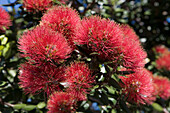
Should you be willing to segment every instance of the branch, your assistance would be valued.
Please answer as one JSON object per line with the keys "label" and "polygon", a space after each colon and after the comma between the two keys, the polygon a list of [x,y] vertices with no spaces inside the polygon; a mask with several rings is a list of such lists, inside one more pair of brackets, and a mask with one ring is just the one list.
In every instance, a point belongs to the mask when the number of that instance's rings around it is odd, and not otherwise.
{"label": "branch", "polygon": [[0,98],[0,104],[9,106],[10,107],[14,107],[14,105],[7,102],[3,102],[2,98]]}

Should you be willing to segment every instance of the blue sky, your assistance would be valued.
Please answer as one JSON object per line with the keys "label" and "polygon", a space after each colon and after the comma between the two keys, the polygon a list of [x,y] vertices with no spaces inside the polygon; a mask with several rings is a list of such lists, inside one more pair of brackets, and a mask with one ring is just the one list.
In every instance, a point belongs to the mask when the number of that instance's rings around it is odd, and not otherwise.
{"label": "blue sky", "polygon": [[6,4],[15,2],[17,0],[0,0],[0,4]]}
{"label": "blue sky", "polygon": [[[0,6],[3,4],[13,3],[17,0],[0,0]],[[13,9],[9,6],[1,6],[7,11],[11,11]],[[22,5],[20,4],[16,5],[15,6],[16,12],[18,15],[17,9]],[[17,16],[17,15],[16,14],[16,16]]]}

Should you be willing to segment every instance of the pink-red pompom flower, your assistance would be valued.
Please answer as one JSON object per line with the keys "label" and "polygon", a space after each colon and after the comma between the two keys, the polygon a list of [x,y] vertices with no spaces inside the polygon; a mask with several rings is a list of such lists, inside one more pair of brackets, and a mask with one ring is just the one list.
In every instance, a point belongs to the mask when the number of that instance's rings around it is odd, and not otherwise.
{"label": "pink-red pompom flower", "polygon": [[156,84],[157,85],[158,95],[162,98],[166,100],[170,98],[170,80],[168,78],[159,76],[155,76],[153,79],[154,84]]}
{"label": "pink-red pompom flower", "polygon": [[142,48],[138,37],[132,28],[129,27],[131,26],[126,25],[122,25],[120,26],[122,30],[124,35],[124,39],[122,45],[122,50],[123,56],[122,63],[123,61],[123,66],[127,68],[130,68],[134,69],[144,67],[145,63],[144,59],[148,56],[147,55],[146,53]]}
{"label": "pink-red pompom flower", "polygon": [[68,85],[67,93],[68,92],[69,92],[77,98],[77,100],[85,100],[86,98],[86,96],[88,88],[92,87],[91,84],[92,83],[94,82],[92,75],[91,77],[91,72],[87,65],[85,63],[79,62],[74,62],[76,63],[72,63],[66,70],[66,75],[67,79],[66,81]]}
{"label": "pink-red pompom flower", "polygon": [[120,49],[122,44],[123,38],[122,32],[120,29],[118,24],[114,22],[107,19],[103,19],[97,16],[92,16],[88,18],[84,18],[82,21],[82,29],[80,29],[81,34],[78,38],[77,36],[76,42],[79,44],[83,44],[87,45],[88,50],[92,53],[92,52],[96,52],[99,59],[101,60],[108,61],[117,60],[120,56]]}
{"label": "pink-red pompom flower", "polygon": [[157,69],[163,69],[169,71],[170,71],[170,53],[168,54],[166,54],[160,57],[156,60],[156,65]]}
{"label": "pink-red pompom flower", "polygon": [[22,63],[20,69],[20,73],[19,80],[20,78],[20,83],[19,83],[22,88],[23,88],[26,93],[34,94],[42,92],[44,92],[49,96],[52,92],[57,91],[63,90],[61,89],[60,88],[60,82],[63,82],[65,80],[65,76],[63,75],[64,71],[64,68],[62,67],[58,67],[58,68],[54,66],[47,63],[45,63],[42,65],[38,66],[27,63],[23,64]]}
{"label": "pink-red pompom flower", "polygon": [[57,92],[53,93],[50,97],[49,102],[48,100],[47,107],[49,111],[47,112],[49,113],[74,113],[75,111],[75,109],[74,109],[76,101],[74,99],[73,95],[70,94],[65,92]]}
{"label": "pink-red pompom flower", "polygon": [[115,22],[108,19],[102,19],[99,17],[95,16],[91,16],[91,17],[83,19],[82,22],[82,28],[80,31],[81,36],[77,37],[76,42],[81,45],[85,45],[91,53],[95,52],[95,53],[101,61],[113,61],[116,65],[120,65],[125,67],[128,68],[134,69],[144,67],[145,63],[144,60],[147,56],[145,51],[142,48],[140,44],[138,36],[135,33],[129,26],[125,25],[120,26],[120,25]]}
{"label": "pink-red pompom flower", "polygon": [[81,27],[80,18],[77,12],[71,8],[64,6],[54,6],[54,7],[47,11],[47,12],[42,18],[42,22],[41,20],[40,25],[46,26],[50,28],[63,34],[67,40],[70,45],[73,46],[74,44],[74,39],[77,35],[79,31],[80,25]]}
{"label": "pink-red pompom flower", "polygon": [[11,24],[10,16],[1,6],[0,9],[0,32],[4,32],[8,27],[9,29],[9,27]]}
{"label": "pink-red pompom flower", "polygon": [[170,53],[170,52],[167,47],[166,47],[163,45],[157,45],[159,46],[155,46],[153,49],[155,53],[162,56],[162,55]]}
{"label": "pink-red pompom flower", "polygon": [[23,4],[24,8],[25,8],[29,11],[27,12],[35,12],[33,13],[41,11],[42,12],[46,11],[46,10],[52,6],[52,0],[23,0]]}
{"label": "pink-red pompom flower", "polygon": [[34,29],[23,34],[19,40],[18,44],[19,43],[20,44],[19,46],[20,52],[24,53],[21,55],[24,57],[29,57],[28,61],[29,60],[33,62],[38,63],[46,61],[53,61],[57,63],[59,63],[63,62],[64,59],[68,58],[70,53],[72,52],[71,49],[68,44],[66,40],[63,36],[63,35],[48,28],[42,27],[43,26],[39,26]]}
{"label": "pink-red pompom flower", "polygon": [[120,76],[120,80],[121,79],[123,83],[119,84],[122,86],[122,92],[125,96],[126,97],[128,102],[136,104],[143,104],[148,103],[150,104],[153,100],[152,95],[154,90],[153,81],[152,83],[152,78],[149,74],[148,71],[141,69],[140,70],[136,70],[136,72],[135,73],[124,76]]}

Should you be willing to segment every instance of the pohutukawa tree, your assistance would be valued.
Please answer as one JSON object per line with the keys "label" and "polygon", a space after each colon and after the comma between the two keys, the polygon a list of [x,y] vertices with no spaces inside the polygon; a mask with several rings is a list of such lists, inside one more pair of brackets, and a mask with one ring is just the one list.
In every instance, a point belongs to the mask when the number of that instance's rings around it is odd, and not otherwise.
{"label": "pohutukawa tree", "polygon": [[[33,13],[42,12],[43,15],[39,25],[35,26],[32,30],[28,30],[22,34],[18,41],[18,47],[20,52],[20,56],[26,60],[20,65],[19,72],[19,85],[23,88],[25,93],[31,95],[37,95],[44,92],[44,97],[47,102],[48,113],[70,113],[78,111],[82,101],[86,101],[97,102],[102,105],[111,105],[112,108],[119,109],[120,107],[127,112],[130,112],[125,108],[135,105],[138,107],[145,104],[150,105],[155,101],[158,96],[166,100],[170,97],[170,82],[168,78],[160,77],[154,77],[153,74],[144,68],[146,61],[147,54],[142,47],[139,38],[131,27],[127,25],[117,23],[112,20],[103,18],[99,16],[91,16],[81,19],[77,11],[67,6],[52,6],[53,4],[52,0],[24,0],[24,6],[28,11]],[[0,31],[3,27],[7,28],[10,24],[8,15],[3,14],[2,19],[0,17]],[[158,60],[156,61],[158,69],[163,68],[169,69],[169,67]],[[166,54],[160,57],[161,60],[169,61]],[[161,54],[163,50],[156,49]],[[0,8],[0,13],[4,12]],[[116,102],[112,103],[114,99]],[[160,82],[163,85],[159,85]]]}

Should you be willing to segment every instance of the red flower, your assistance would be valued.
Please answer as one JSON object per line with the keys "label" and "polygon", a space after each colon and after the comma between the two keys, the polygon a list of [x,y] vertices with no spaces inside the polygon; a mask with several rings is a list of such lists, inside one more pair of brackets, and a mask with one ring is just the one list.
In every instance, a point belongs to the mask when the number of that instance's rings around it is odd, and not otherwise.
{"label": "red flower", "polygon": [[170,53],[168,54],[166,54],[160,57],[156,60],[156,67],[159,69],[164,69],[169,71],[170,69]]}
{"label": "red flower", "polygon": [[131,27],[127,25],[121,25],[121,28],[123,32],[124,36],[123,44],[122,44],[123,60],[123,66],[127,68],[131,68],[134,69],[144,67],[145,63],[144,59],[145,59],[147,55],[145,51],[142,48],[140,44],[140,42],[138,37]]}
{"label": "red flower", "polygon": [[76,110],[74,109],[76,101],[74,100],[73,96],[68,93],[64,92],[54,92],[56,93],[52,94],[47,104],[47,108],[49,109],[48,113],[72,113]]}
{"label": "red flower", "polygon": [[54,61],[58,63],[62,62],[64,59],[68,58],[70,53],[72,52],[66,40],[63,36],[63,35],[52,30],[51,29],[39,26],[34,29],[23,34],[19,40],[19,46],[20,52],[21,52],[25,53],[21,56],[28,57],[31,59],[27,59],[33,62],[39,63],[43,61]]}
{"label": "red flower", "polygon": [[154,84],[156,84],[158,88],[157,87],[158,93],[158,95],[162,98],[166,100],[169,99],[170,95],[170,82],[168,78],[159,76],[155,76],[153,80]]}
{"label": "red flower", "polygon": [[29,12],[37,12],[41,11],[44,12],[45,11],[52,6],[52,0],[23,0],[23,5],[28,11]]}
{"label": "red flower", "polygon": [[67,40],[70,45],[73,46],[74,44],[73,40],[77,35],[79,28],[81,24],[80,22],[80,18],[76,11],[68,7],[62,6],[56,6],[51,9],[49,10],[48,11],[42,18],[42,20],[40,24],[41,25],[46,26],[53,29],[54,30],[59,32],[63,34]]}
{"label": "red flower", "polygon": [[128,75],[124,76],[121,76],[120,79],[121,79],[123,83],[119,84],[121,85],[123,89],[122,88],[122,93],[127,97],[127,101],[132,102],[130,103],[143,104],[148,103],[150,104],[153,100],[152,95],[154,90],[153,81],[152,83],[152,78],[149,74],[148,71],[141,69],[139,70],[135,70],[137,71],[133,74]]}
{"label": "red flower", "polygon": [[30,93],[32,94],[39,93],[43,91],[47,93],[47,95],[51,94],[54,91],[59,91],[60,89],[60,82],[63,82],[65,79],[64,72],[64,68],[60,67],[56,68],[56,67],[50,64],[46,64],[38,66],[29,64],[30,63],[24,63],[26,64],[21,64],[20,70],[20,74],[19,78],[21,82],[19,83],[26,93]]}
{"label": "red flower", "polygon": [[96,52],[98,56],[101,60],[108,61],[117,60],[120,56],[120,49],[122,44],[123,38],[122,32],[119,27],[119,25],[114,22],[107,19],[101,19],[100,17],[94,16],[92,16],[88,18],[84,18],[82,21],[82,31],[80,28],[81,36],[77,37],[76,42],[80,44],[86,44],[89,51],[94,52]]}
{"label": "red flower", "polygon": [[10,16],[4,9],[0,7],[0,32],[4,32],[8,27],[9,29],[9,27],[11,24]]}
{"label": "red flower", "polygon": [[105,19],[101,19],[100,17],[92,16],[91,17],[83,19],[82,22],[82,26],[83,26],[79,37],[77,37],[76,42],[79,44],[87,45],[88,50],[91,52],[96,52],[100,60],[108,61],[112,61],[117,65],[123,65],[124,67],[134,69],[144,67],[145,62],[143,61],[146,57],[146,51],[145,53],[140,45],[140,44],[138,36],[135,33],[129,26],[125,25],[120,26],[120,25],[112,21]]}
{"label": "red flower", "polygon": [[73,95],[79,100],[84,100],[86,99],[87,89],[91,87],[91,85],[90,84],[94,82],[93,77],[91,77],[91,73],[89,69],[86,64],[81,62],[76,62],[78,63],[72,63],[71,66],[66,69],[66,75],[67,79],[66,82],[67,82],[69,86],[67,90],[67,92],[69,92]]}
{"label": "red flower", "polygon": [[156,46],[152,49],[159,55],[163,55],[169,53],[169,52],[168,48],[163,45],[159,45],[157,46]]}

